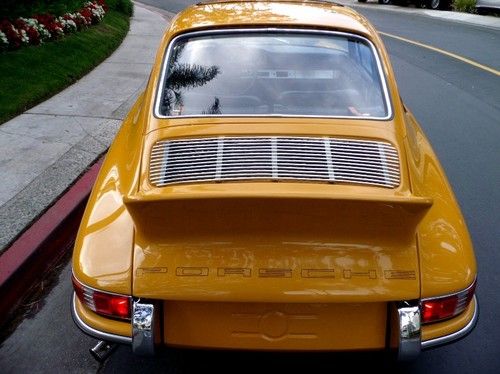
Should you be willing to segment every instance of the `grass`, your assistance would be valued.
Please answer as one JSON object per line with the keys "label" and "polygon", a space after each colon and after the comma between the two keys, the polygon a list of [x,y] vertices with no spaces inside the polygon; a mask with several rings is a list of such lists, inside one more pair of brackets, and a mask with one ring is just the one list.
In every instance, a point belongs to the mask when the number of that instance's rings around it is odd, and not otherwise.
{"label": "grass", "polygon": [[475,10],[476,0],[454,0],[453,3],[453,9],[457,11],[464,12],[473,13],[477,12]]}
{"label": "grass", "polygon": [[[117,48],[127,33],[129,26],[129,15],[122,12],[110,9],[100,24],[93,26],[86,30],[66,36],[61,40],[50,42],[38,47],[28,47],[17,50],[0,53],[0,70],[1,74],[0,85],[0,124],[28,109],[73,83],[101,62]],[[129,3],[129,0],[123,0],[112,3]]]}

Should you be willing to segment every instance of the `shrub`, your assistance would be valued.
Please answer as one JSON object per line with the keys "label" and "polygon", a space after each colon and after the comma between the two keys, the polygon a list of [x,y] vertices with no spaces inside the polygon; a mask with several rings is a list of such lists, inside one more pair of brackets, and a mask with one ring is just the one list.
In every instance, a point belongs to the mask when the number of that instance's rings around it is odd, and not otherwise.
{"label": "shrub", "polygon": [[453,0],[453,8],[454,10],[462,12],[475,13],[475,10],[476,0]]}
{"label": "shrub", "polygon": [[111,9],[114,9],[118,11],[127,15],[132,16],[133,14],[133,5],[131,0],[106,0],[106,2]]}

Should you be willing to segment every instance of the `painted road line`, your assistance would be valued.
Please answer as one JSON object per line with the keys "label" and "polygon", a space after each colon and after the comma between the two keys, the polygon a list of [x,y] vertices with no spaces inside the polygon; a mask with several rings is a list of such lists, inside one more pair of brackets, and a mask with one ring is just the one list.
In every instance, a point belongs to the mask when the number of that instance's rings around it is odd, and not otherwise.
{"label": "painted road line", "polygon": [[379,32],[379,34],[402,41],[411,44],[439,53],[443,54],[447,56],[468,64],[493,74],[500,77],[500,71],[495,69],[479,63],[470,59],[463,57],[439,48],[408,39],[399,36],[384,32]]}

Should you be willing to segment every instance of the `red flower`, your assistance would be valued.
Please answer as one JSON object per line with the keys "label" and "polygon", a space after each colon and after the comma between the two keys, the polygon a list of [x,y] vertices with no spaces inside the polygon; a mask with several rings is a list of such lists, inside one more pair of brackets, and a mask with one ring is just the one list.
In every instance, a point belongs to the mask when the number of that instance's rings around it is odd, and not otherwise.
{"label": "red flower", "polygon": [[12,29],[13,25],[7,20],[5,19],[0,21],[0,31],[1,31],[5,33],[8,31],[6,30]]}
{"label": "red flower", "polygon": [[40,14],[42,15],[38,15],[34,16],[34,18],[47,29],[51,35],[51,39],[56,39],[63,35],[64,34],[64,30],[62,24],[56,20],[54,16],[49,14]]}
{"label": "red flower", "polygon": [[48,31],[50,32],[52,39],[56,39],[64,34],[63,27],[59,22],[53,22],[49,24],[47,24],[45,25]]}
{"label": "red flower", "polygon": [[39,31],[32,27],[28,27],[26,31],[28,35],[30,43],[31,44],[35,45],[39,45],[41,41]]}
{"label": "red flower", "polygon": [[9,47],[12,49],[16,49],[20,47],[22,43],[21,35],[19,33],[14,27],[12,23],[7,20],[4,20],[0,22],[0,30],[5,34],[7,38],[9,43]]}
{"label": "red flower", "polygon": [[85,25],[84,21],[80,17],[76,17],[72,20],[74,21],[76,25],[78,30],[81,30]]}
{"label": "red flower", "polygon": [[86,20],[88,23],[88,24],[92,23],[92,12],[88,8],[84,8],[79,11],[79,12]]}
{"label": "red flower", "polygon": [[105,2],[104,0],[97,0],[97,4],[103,7],[104,11],[107,12],[108,12],[109,8]]}
{"label": "red flower", "polygon": [[19,19],[18,19],[14,21],[14,26],[18,29],[22,29],[27,30],[28,26],[23,20]]}
{"label": "red flower", "polygon": [[24,20],[20,19],[16,19],[13,24],[14,26],[17,30],[17,32],[20,37],[21,29],[25,31],[29,39],[29,43],[35,45],[36,45],[40,44],[41,40],[40,35],[37,29],[27,24]]}
{"label": "red flower", "polygon": [[33,18],[37,19],[39,23],[40,23],[47,27],[47,25],[48,25],[54,22],[55,19],[54,16],[53,16],[49,14],[42,14],[38,15],[35,15]]}

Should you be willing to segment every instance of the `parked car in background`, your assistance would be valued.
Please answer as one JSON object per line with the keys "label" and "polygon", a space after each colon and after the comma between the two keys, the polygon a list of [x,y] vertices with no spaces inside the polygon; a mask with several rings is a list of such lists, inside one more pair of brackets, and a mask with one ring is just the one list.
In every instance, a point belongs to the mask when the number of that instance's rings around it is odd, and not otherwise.
{"label": "parked car in background", "polygon": [[489,14],[500,14],[500,0],[477,0],[476,5],[476,11],[480,14],[484,15]]}
{"label": "parked car in background", "polygon": [[[412,3],[416,6],[422,8],[426,8],[436,10],[440,9],[445,10],[450,9],[452,1],[450,0],[378,0],[378,3],[387,5],[389,4],[400,5],[405,6]],[[368,0],[358,0],[358,2],[364,3]]]}
{"label": "parked car in background", "polygon": [[477,271],[473,249],[462,214],[434,151],[417,121],[401,100],[389,57],[377,32],[363,16],[348,8],[320,1],[214,1],[191,6],[175,17],[161,42],[146,89],[131,109],[107,155],[88,202],[75,245],[72,262],[74,291],[72,314],[75,322],[84,332],[105,341],[130,344],[135,354],[152,355],[158,346],[259,350],[326,351],[393,350],[401,360],[415,359],[421,350],[461,339],[473,329],[479,313],[474,291]]}

